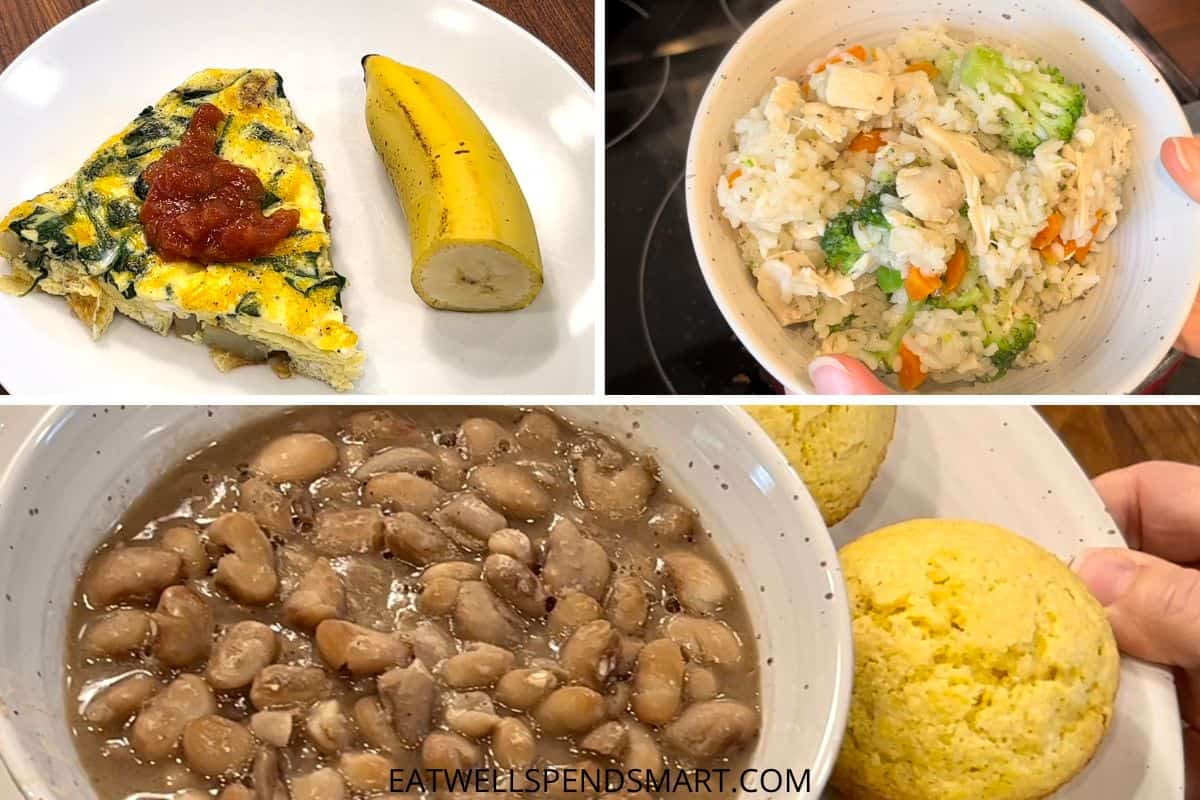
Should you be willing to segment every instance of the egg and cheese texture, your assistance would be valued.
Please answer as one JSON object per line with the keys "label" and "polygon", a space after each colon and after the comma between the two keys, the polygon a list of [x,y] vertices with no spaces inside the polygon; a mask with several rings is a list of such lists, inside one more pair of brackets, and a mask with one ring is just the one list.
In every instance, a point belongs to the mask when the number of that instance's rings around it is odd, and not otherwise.
{"label": "egg and cheese texture", "polygon": [[[344,320],[340,297],[344,279],[333,269],[321,171],[309,148],[310,133],[295,117],[278,74],[268,70],[209,70],[195,74],[100,147],[76,174],[56,188],[13,209],[0,224],[0,253],[14,261],[14,274],[0,287],[17,294],[39,286],[49,293],[90,298],[89,306],[111,306],[164,334],[174,317],[193,317],[204,325],[222,328],[270,350],[288,352],[297,371],[325,380],[338,389],[348,389],[361,372],[362,355],[357,349],[357,336]],[[294,209],[300,216],[298,228],[265,257],[246,262],[203,264],[162,259],[148,244],[138,215],[147,189],[141,173],[180,141],[198,105],[210,102],[227,116],[216,147],[219,157],[254,171],[266,190],[262,211],[269,215],[278,209]],[[85,319],[95,337],[103,333],[112,310]]]}
{"label": "egg and cheese texture", "polygon": [[745,409],[774,440],[806,485],[829,525],[839,522],[858,506],[882,464],[894,431],[896,415],[895,407],[827,406],[754,406]]}
{"label": "egg and cheese texture", "polygon": [[1030,800],[1047,797],[1079,772],[1093,756],[1112,719],[1119,674],[1119,653],[1104,611],[1067,566],[1035,543],[997,526],[962,520],[919,519],[884,528],[850,543],[839,552],[848,589],[854,637],[855,673],[848,725],[832,782],[848,800]]}

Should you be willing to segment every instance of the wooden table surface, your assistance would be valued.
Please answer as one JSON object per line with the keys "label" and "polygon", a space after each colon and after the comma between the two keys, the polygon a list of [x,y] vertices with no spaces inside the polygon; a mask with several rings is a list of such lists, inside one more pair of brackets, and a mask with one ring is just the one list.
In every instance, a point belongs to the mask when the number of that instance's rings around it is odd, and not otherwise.
{"label": "wooden table surface", "polygon": [[1147,460],[1170,460],[1200,464],[1200,406],[1053,406],[1038,409],[1064,441],[1088,474],[1093,477],[1103,472]]}
{"label": "wooden table surface", "polygon": [[[552,48],[589,82],[594,86],[594,5],[592,0],[478,0],[484,5],[491,8],[524,27]],[[0,0],[0,69],[4,68],[37,37],[64,18],[90,4],[96,0]]]}
{"label": "wooden table surface", "polygon": [[1194,83],[1200,84],[1200,0],[1123,0],[1126,6],[1150,32]]}

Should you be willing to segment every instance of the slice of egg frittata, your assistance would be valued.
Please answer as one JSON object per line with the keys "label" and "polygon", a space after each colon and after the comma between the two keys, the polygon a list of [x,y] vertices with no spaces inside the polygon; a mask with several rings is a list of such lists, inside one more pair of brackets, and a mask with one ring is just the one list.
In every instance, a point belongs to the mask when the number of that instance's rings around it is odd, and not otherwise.
{"label": "slice of egg frittata", "polygon": [[[0,255],[9,258],[11,273],[0,277],[0,290],[21,296],[35,289],[63,297],[95,338],[103,334],[117,310],[164,336],[173,329],[181,336],[208,345],[219,368],[269,360],[279,366],[285,353],[291,370],[322,380],[339,390],[349,391],[362,371],[363,355],[340,307],[344,279],[332,266],[322,170],[310,151],[311,132],[295,118],[278,73],[268,70],[209,69],[195,74],[102,145],[73,177],[51,190],[14,208],[0,223]],[[149,244],[139,215],[148,189],[142,172],[180,142],[197,107],[210,102],[227,116],[215,149],[221,158],[252,170],[264,185],[263,214],[290,208],[299,213],[299,225],[266,256],[242,262],[201,264],[162,258]]]}

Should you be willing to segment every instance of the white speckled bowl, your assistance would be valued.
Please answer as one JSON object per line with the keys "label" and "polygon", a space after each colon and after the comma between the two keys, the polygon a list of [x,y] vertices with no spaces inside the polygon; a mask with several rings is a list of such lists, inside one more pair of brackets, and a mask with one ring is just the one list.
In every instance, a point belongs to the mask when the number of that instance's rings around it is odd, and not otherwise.
{"label": "white speckled bowl", "polygon": [[[75,580],[91,550],[127,505],[167,466],[226,431],[273,410],[223,407],[209,410],[186,407],[27,409],[9,407],[0,412],[0,643],[0,756],[29,800],[95,797],[76,759],[64,717],[62,662],[67,608]],[[560,408],[567,418],[619,435],[633,446],[654,451],[666,477],[699,511],[742,588],[758,633],[765,727],[753,760],[758,767],[810,769],[813,789],[824,786],[839,748],[849,700],[852,666],[849,616],[834,548],[812,499],[776,448],[745,413],[735,408]]]}
{"label": "white speckled bowl", "polygon": [[1200,208],[1178,189],[1158,163],[1159,147],[1164,138],[1191,134],[1185,116],[1161,76],[1130,39],[1082,0],[837,0],[782,0],[746,31],[727,54],[704,95],[691,133],[686,172],[686,194],[691,234],[705,280],[728,323],[757,360],[793,393],[812,393],[806,369],[814,354],[798,335],[780,326],[759,298],[715,197],[723,156],[730,150],[733,124],[764,96],[776,75],[802,75],[805,66],[840,42],[887,43],[903,28],[943,22],[953,30],[1010,40],[1060,66],[1069,79],[1085,82],[1093,109],[1112,107],[1135,127],[1133,166],[1127,182],[1120,227],[1098,253],[1104,281],[1088,297],[1046,320],[1042,335],[1057,351],[1057,359],[1036,368],[1014,370],[998,382],[944,387],[929,381],[923,391],[1012,394],[1125,393],[1133,391],[1164,357],[1182,326],[1200,284]]}

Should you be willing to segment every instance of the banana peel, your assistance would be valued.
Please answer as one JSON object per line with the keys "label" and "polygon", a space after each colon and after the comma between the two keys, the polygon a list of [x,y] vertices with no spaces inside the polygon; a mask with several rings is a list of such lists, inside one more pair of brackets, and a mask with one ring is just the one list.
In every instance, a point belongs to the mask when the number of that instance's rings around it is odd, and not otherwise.
{"label": "banana peel", "polygon": [[366,120],[371,139],[388,172],[407,219],[413,257],[411,279],[414,290],[425,303],[435,309],[476,312],[517,310],[531,304],[543,286],[543,266],[534,223],[527,203],[511,167],[484,123],[456,90],[437,76],[377,54],[362,59],[366,86]]}

